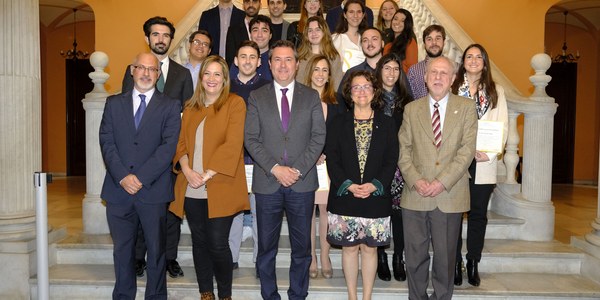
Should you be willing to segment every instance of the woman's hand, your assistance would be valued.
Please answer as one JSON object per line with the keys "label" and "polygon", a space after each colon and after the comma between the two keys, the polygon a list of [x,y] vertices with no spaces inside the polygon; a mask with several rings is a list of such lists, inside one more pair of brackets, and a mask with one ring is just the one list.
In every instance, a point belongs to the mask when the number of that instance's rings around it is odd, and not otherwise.
{"label": "woman's hand", "polygon": [[376,191],[376,187],[371,183],[366,183],[361,185],[353,184],[352,185],[348,187],[348,191],[352,192],[355,198],[366,198],[370,196],[370,194]]}
{"label": "woman's hand", "polygon": [[197,172],[192,169],[187,169],[189,170],[184,171],[184,176],[185,176],[189,186],[194,189],[198,189],[199,188],[206,183],[204,179],[201,174]]}
{"label": "woman's hand", "polygon": [[483,162],[491,160],[485,152],[477,151],[476,150],[475,157],[476,162]]}

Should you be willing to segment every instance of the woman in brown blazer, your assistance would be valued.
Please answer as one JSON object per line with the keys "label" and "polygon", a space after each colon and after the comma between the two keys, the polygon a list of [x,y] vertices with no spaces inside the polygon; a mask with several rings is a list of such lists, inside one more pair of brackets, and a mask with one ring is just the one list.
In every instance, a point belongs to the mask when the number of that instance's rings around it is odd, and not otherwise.
{"label": "woman in brown blazer", "polygon": [[195,92],[191,99],[187,101],[183,112],[182,123],[176,154],[173,161],[177,175],[175,186],[175,200],[170,207],[171,211],[181,217],[186,214],[192,237],[193,257],[201,299],[214,299],[213,274],[216,279],[219,299],[231,299],[233,262],[228,242],[229,232],[234,215],[240,211],[249,209],[243,154],[243,142],[246,107],[242,97],[229,93],[230,85],[229,72],[225,61],[220,56],[210,56],[203,62]]}

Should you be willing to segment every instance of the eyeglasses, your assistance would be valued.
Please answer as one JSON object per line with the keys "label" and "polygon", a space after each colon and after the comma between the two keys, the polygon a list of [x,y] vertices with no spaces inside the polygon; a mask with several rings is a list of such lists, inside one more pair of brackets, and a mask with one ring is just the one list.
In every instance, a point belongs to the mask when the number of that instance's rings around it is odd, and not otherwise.
{"label": "eyeglasses", "polygon": [[147,71],[152,73],[156,73],[160,70],[158,68],[154,67],[148,67],[141,65],[133,65],[134,69],[139,70],[137,71],[145,72]]}
{"label": "eyeglasses", "polygon": [[194,39],[192,42],[193,45],[196,46],[200,46],[206,48],[208,48],[210,46],[209,43],[201,41],[202,40]]}
{"label": "eyeglasses", "polygon": [[373,86],[370,84],[367,84],[363,85],[355,85],[351,86],[351,90],[354,92],[365,91],[371,91],[373,90]]}
{"label": "eyeglasses", "polygon": [[401,70],[399,69],[401,68],[397,67],[384,66],[383,69],[386,72],[393,73],[397,73]]}

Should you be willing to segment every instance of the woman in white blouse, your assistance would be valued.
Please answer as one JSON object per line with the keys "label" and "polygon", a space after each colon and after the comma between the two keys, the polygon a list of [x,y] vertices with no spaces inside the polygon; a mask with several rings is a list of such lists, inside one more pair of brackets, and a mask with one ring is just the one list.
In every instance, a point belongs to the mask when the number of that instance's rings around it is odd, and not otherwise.
{"label": "woman in white blouse", "polygon": [[367,28],[367,24],[365,12],[365,6],[363,1],[357,0],[346,0],[343,10],[343,13],[337,27],[332,36],[333,44],[342,57],[342,71],[345,72],[349,69],[361,63],[366,59],[362,51],[360,40],[361,40],[361,32]]}

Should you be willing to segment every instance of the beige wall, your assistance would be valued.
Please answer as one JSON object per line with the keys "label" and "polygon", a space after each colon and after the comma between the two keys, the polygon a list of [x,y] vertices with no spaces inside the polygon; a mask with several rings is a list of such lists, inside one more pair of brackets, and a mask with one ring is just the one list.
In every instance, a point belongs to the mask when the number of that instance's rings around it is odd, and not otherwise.
{"label": "beige wall", "polygon": [[[593,35],[577,27],[568,26],[567,32],[568,52],[575,54],[578,49],[582,58],[578,61],[577,85],[575,140],[574,181],[596,183],[597,181],[598,152],[599,118],[597,113],[599,109],[598,99],[599,61],[598,53],[600,52],[598,36]],[[556,55],[562,52],[564,24],[547,23],[545,36],[547,52]]]}
{"label": "beige wall", "polygon": [[[40,27],[42,64],[42,158],[44,171],[55,173],[66,173],[66,102],[65,59],[59,54],[61,50],[65,51],[72,48],[73,38],[73,25],[67,25],[51,30],[42,26]],[[77,22],[77,35],[78,49],[87,51],[91,53],[94,51],[94,43],[95,29],[94,22]]]}

